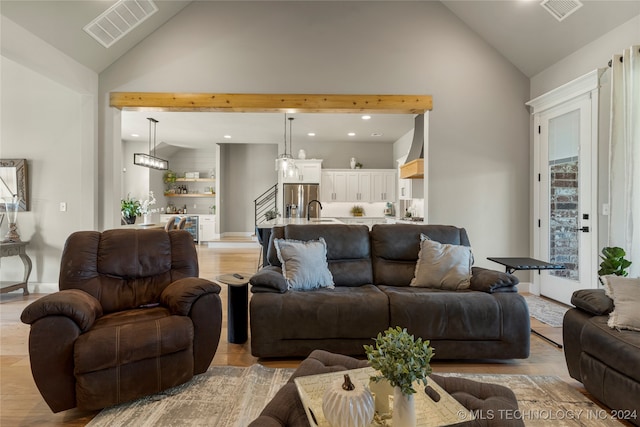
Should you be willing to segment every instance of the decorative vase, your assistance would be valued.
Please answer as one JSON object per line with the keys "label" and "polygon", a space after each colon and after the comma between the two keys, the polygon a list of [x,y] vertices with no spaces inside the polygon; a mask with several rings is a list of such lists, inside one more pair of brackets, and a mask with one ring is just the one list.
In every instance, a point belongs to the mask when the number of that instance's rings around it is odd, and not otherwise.
{"label": "decorative vase", "polygon": [[394,427],[415,427],[416,425],[415,399],[413,394],[404,394],[401,388],[396,386],[394,389],[393,410],[392,421]]}
{"label": "decorative vase", "polygon": [[143,225],[149,224],[150,222],[149,214],[143,214]]}
{"label": "decorative vase", "polygon": [[344,374],[344,381],[335,381],[327,388],[323,396],[323,402],[322,407],[324,416],[331,426],[336,427],[365,427],[370,425],[373,419],[375,407],[373,397],[368,388],[359,383],[353,383],[348,374]]}
{"label": "decorative vase", "polygon": [[125,216],[124,218],[126,223],[132,225],[130,224],[135,224],[136,220],[136,216],[131,217]]}
{"label": "decorative vase", "polygon": [[304,149],[300,149],[298,153],[298,159],[306,159],[306,151]]}
{"label": "decorative vase", "polygon": [[352,157],[350,160],[350,165],[351,169],[355,169],[356,165],[356,161],[355,157]]}
{"label": "decorative vase", "polygon": [[16,195],[11,198],[7,198],[3,199],[4,204],[8,222],[8,231],[5,237],[4,242],[20,242],[20,236],[17,230],[17,215],[19,208],[20,200]]}

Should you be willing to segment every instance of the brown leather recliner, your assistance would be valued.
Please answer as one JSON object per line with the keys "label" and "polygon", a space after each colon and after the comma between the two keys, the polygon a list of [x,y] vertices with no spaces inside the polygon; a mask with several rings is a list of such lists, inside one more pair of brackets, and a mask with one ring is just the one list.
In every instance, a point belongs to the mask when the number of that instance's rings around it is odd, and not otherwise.
{"label": "brown leather recliner", "polygon": [[59,285],[60,291],[43,297],[26,307],[21,316],[22,322],[30,324],[29,349],[32,373],[38,389],[53,413],[76,407],[88,410],[99,409],[134,399],[178,385],[207,370],[217,349],[221,332],[222,314],[219,285],[199,277],[197,255],[191,234],[182,230],[131,230],[118,229],[101,232],[83,231],[74,233],[67,239],[62,256]]}

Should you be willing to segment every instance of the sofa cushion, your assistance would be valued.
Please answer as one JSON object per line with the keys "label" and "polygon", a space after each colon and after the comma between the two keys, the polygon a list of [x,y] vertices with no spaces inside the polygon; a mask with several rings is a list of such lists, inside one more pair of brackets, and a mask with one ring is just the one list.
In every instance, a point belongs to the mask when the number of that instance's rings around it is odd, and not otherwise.
{"label": "sofa cushion", "polygon": [[301,225],[291,224],[284,227],[284,238],[304,241],[311,240],[316,240],[322,237],[327,245],[327,261],[336,287],[344,286],[355,287],[367,284],[371,284],[373,280],[371,262],[371,253],[369,233],[369,227],[362,225],[330,224],[332,225],[314,224]]}
{"label": "sofa cushion", "polygon": [[591,355],[598,359],[611,368],[628,376],[636,381],[640,382],[640,334],[634,331],[612,329],[607,324],[607,316],[595,316],[586,321],[582,330],[581,339],[582,351]]}
{"label": "sofa cushion", "polygon": [[255,320],[254,311],[260,304],[260,322],[268,322],[268,329],[273,334],[272,339],[297,340],[344,339],[367,338],[375,337],[381,331],[387,329],[389,324],[388,307],[388,300],[385,294],[372,285],[364,285],[357,288],[336,287],[335,289],[321,289],[305,292],[287,292],[283,294],[266,294],[254,295],[252,299],[252,324]]}
{"label": "sofa cushion", "polygon": [[491,294],[466,290],[462,291],[447,291],[435,289],[408,287],[392,287],[384,286],[380,288],[389,296],[390,310],[390,325],[406,327],[409,332],[425,339],[434,340],[498,340],[502,338],[503,322],[509,319],[503,319],[502,309],[497,299]]}
{"label": "sofa cushion", "polygon": [[637,309],[640,307],[640,278],[629,278],[612,275],[602,276],[602,280],[605,286],[605,292],[613,301],[614,305],[614,309],[609,316],[608,325],[613,328],[625,329],[637,331],[640,331],[640,310]]}
{"label": "sofa cushion", "polygon": [[321,288],[333,288],[334,284],[332,275],[327,266],[327,246],[323,237],[316,240],[303,241],[288,239],[275,239],[274,243],[277,251],[278,257],[282,265],[282,271],[287,283],[288,289],[293,290],[307,290]]}
{"label": "sofa cushion", "polygon": [[420,235],[424,234],[434,241],[450,244],[469,246],[469,242],[465,229],[452,226],[432,225],[397,224],[375,224],[371,230],[371,253],[373,269],[373,281],[374,285],[398,286],[408,286],[413,278],[420,248]]}
{"label": "sofa cushion", "polygon": [[430,240],[426,235],[421,234],[420,250],[418,259],[416,265],[414,276],[410,283],[411,286],[451,290],[461,290],[470,287],[471,267],[473,260],[473,256],[469,247],[458,245],[444,244]]}
{"label": "sofa cushion", "polygon": [[80,336],[76,341],[74,348],[74,356],[75,374],[81,374],[121,366],[142,360],[156,358],[168,354],[191,348],[193,341],[193,325],[191,319],[185,316],[170,316],[168,310],[160,307],[148,309],[138,309],[120,312],[105,316],[99,319],[90,331]]}

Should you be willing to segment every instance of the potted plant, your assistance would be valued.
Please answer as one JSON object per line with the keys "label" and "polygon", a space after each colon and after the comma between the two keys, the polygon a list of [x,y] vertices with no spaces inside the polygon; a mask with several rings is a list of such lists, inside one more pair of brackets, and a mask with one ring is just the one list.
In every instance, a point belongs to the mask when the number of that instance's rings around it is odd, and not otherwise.
{"label": "potted plant", "polygon": [[621,247],[604,247],[600,256],[602,260],[598,274],[599,276],[614,275],[626,277],[628,275],[627,268],[631,265],[631,261],[625,259],[626,253]]}
{"label": "potted plant", "polygon": [[121,199],[121,214],[127,224],[134,224],[137,216],[141,214],[141,206],[139,201],[130,197],[128,194],[126,199]]}
{"label": "potted plant", "polygon": [[279,215],[279,213],[277,209],[272,209],[266,212],[265,212],[264,216],[266,221],[272,220],[278,217]]}
{"label": "potted plant", "polygon": [[363,164],[359,162],[356,162],[355,164],[355,168],[357,169],[361,169],[363,166]]}
{"label": "potted plant", "polygon": [[363,216],[364,214],[364,209],[362,206],[358,205],[354,205],[350,210],[351,215],[354,216]]}
{"label": "potted plant", "polygon": [[415,426],[415,406],[413,395],[417,392],[412,385],[417,381],[426,386],[428,376],[432,372],[430,361],[435,353],[428,340],[417,339],[406,330],[398,326],[380,333],[374,340],[376,345],[365,345],[364,347],[368,360],[373,368],[381,373],[371,379],[376,382],[386,379],[394,389],[393,426]]}

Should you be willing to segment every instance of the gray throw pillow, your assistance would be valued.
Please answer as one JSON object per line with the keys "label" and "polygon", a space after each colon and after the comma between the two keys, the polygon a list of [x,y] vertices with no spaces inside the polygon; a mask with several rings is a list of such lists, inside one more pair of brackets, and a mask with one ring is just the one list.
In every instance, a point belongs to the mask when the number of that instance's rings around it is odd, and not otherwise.
{"label": "gray throw pillow", "polygon": [[460,245],[444,244],[430,240],[426,235],[421,234],[420,250],[413,278],[409,286],[452,290],[461,290],[469,288],[471,277],[471,269],[473,262],[473,257],[470,247]]}
{"label": "gray throw pillow", "polygon": [[609,315],[608,326],[612,328],[640,331],[640,310],[637,309],[640,307],[640,278],[629,278],[612,275],[607,275],[601,277],[605,287],[605,292],[613,301],[614,305],[614,309]]}
{"label": "gray throw pillow", "polygon": [[308,290],[320,288],[334,288],[333,276],[328,268],[326,243],[324,239],[320,238],[320,240],[302,241],[287,239],[274,239],[274,245],[276,249],[277,255],[282,265],[282,271],[287,283],[288,289],[293,290]]}

